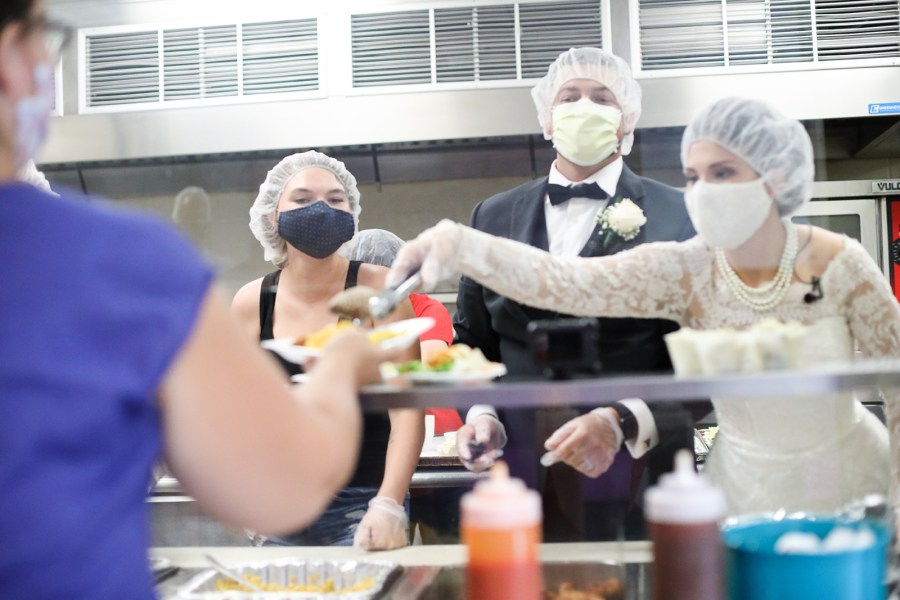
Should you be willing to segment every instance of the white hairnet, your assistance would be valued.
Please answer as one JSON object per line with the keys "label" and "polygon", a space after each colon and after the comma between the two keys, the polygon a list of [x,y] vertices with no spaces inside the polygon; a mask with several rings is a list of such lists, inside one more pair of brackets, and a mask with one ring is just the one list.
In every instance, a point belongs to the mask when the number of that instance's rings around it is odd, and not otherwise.
{"label": "white hairnet", "polygon": [[712,141],[746,161],[772,189],[780,216],[789,216],[809,199],[814,172],[812,143],[806,130],[799,121],[785,116],[766,102],[748,98],[729,97],[715,102],[700,110],[693,118],[684,133],[681,148],[681,159],[684,166],[690,146],[698,140]]}
{"label": "white hairnet", "polygon": [[358,232],[351,242],[346,252],[341,252],[349,259],[386,267],[390,267],[400,249],[406,243],[401,238],[389,231],[381,229],[366,229]]}
{"label": "white hairnet", "polygon": [[354,226],[357,231],[360,211],[360,195],[355,177],[346,169],[344,163],[319,152],[311,150],[306,152],[293,154],[284,158],[268,172],[265,180],[260,186],[258,195],[250,209],[250,230],[263,247],[265,260],[269,260],[278,268],[284,267],[287,258],[286,243],[279,234],[277,220],[275,214],[282,194],[287,183],[300,171],[310,168],[323,168],[333,173],[341,183],[347,193],[351,210],[354,220]]}
{"label": "white hairnet", "polygon": [[549,66],[548,73],[533,87],[531,92],[538,114],[538,119],[547,140],[551,137],[547,132],[551,119],[553,103],[560,88],[567,82],[573,79],[587,79],[596,81],[607,87],[614,95],[623,112],[624,135],[620,149],[621,155],[628,155],[632,149],[636,125],[641,113],[641,88],[633,78],[628,64],[622,59],[608,52],[593,47],[571,48],[563,53]]}

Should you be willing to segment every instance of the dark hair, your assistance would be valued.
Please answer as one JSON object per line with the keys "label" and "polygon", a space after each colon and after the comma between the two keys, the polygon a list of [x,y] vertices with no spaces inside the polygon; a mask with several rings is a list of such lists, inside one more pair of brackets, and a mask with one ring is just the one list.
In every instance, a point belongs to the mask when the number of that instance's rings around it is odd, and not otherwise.
{"label": "dark hair", "polygon": [[0,29],[14,21],[26,19],[30,14],[34,0],[3,0],[0,4]]}

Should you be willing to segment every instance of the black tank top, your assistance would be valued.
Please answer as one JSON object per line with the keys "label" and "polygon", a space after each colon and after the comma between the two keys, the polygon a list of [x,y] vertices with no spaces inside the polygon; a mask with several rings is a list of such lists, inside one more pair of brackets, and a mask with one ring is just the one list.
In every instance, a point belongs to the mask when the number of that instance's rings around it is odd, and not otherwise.
{"label": "black tank top", "polygon": [[[363,421],[364,432],[356,469],[348,487],[379,487],[383,479],[387,445],[390,434],[390,422],[387,414],[366,412]],[[263,279],[260,294],[260,340],[273,339],[274,309],[281,270],[267,274]],[[356,286],[361,261],[350,261],[345,283],[345,289]],[[291,375],[301,373],[303,369],[298,365],[286,361],[276,354],[275,355],[282,367]]]}

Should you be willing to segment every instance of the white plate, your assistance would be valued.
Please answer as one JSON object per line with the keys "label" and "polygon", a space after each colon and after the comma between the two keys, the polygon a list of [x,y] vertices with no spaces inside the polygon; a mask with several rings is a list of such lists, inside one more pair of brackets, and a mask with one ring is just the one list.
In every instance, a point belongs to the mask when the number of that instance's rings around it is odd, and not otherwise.
{"label": "white plate", "polygon": [[501,363],[492,363],[483,370],[467,372],[449,372],[421,371],[405,373],[401,375],[410,381],[417,384],[451,384],[455,385],[488,382],[507,373],[507,369],[505,365]]}
{"label": "white plate", "polygon": [[273,351],[278,354],[287,361],[297,364],[304,364],[311,358],[315,358],[321,356],[323,350],[294,344],[294,338],[281,338],[277,339],[263,340],[260,347]]}
{"label": "white plate", "polygon": [[433,328],[436,322],[432,317],[420,317],[402,321],[386,324],[372,330],[372,334],[384,331],[388,331],[397,334],[393,337],[386,339],[379,343],[380,347],[385,349],[404,348],[418,340],[421,335]]}
{"label": "white plate", "polygon": [[[417,340],[419,336],[432,328],[435,324],[435,320],[430,317],[421,317],[387,324],[372,330],[370,334],[386,331],[396,333],[394,337],[387,338],[379,343],[380,347],[386,349],[402,348],[408,346]],[[304,364],[311,358],[316,358],[322,356],[323,350],[319,348],[312,348],[294,344],[295,338],[280,338],[261,341],[261,347],[275,352],[287,361],[297,364]]]}

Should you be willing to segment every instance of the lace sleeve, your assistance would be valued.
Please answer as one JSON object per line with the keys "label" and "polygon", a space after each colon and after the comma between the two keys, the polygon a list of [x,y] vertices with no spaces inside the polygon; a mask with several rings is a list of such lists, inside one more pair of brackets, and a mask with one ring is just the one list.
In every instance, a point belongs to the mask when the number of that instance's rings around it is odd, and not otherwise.
{"label": "lace sleeve", "polygon": [[[900,358],[900,308],[884,276],[862,247],[853,240],[846,240],[846,268],[842,275],[842,285],[846,286],[846,309],[851,330],[864,356],[875,358]],[[900,516],[900,447],[900,388],[882,389],[890,441],[892,470],[890,484],[891,501],[896,514]]]}
{"label": "lace sleeve", "polygon": [[465,227],[458,258],[460,271],[498,293],[524,304],[579,316],[659,318],[682,322],[690,299],[689,277],[685,259],[684,243],[670,242],[649,243],[611,256],[592,258],[571,258],[555,257],[546,252],[519,242],[496,237]]}
{"label": "lace sleeve", "polygon": [[862,247],[848,239],[844,258],[846,263],[842,277],[846,292],[846,309],[851,330],[863,354],[869,357],[900,358],[900,308],[884,276]]}

